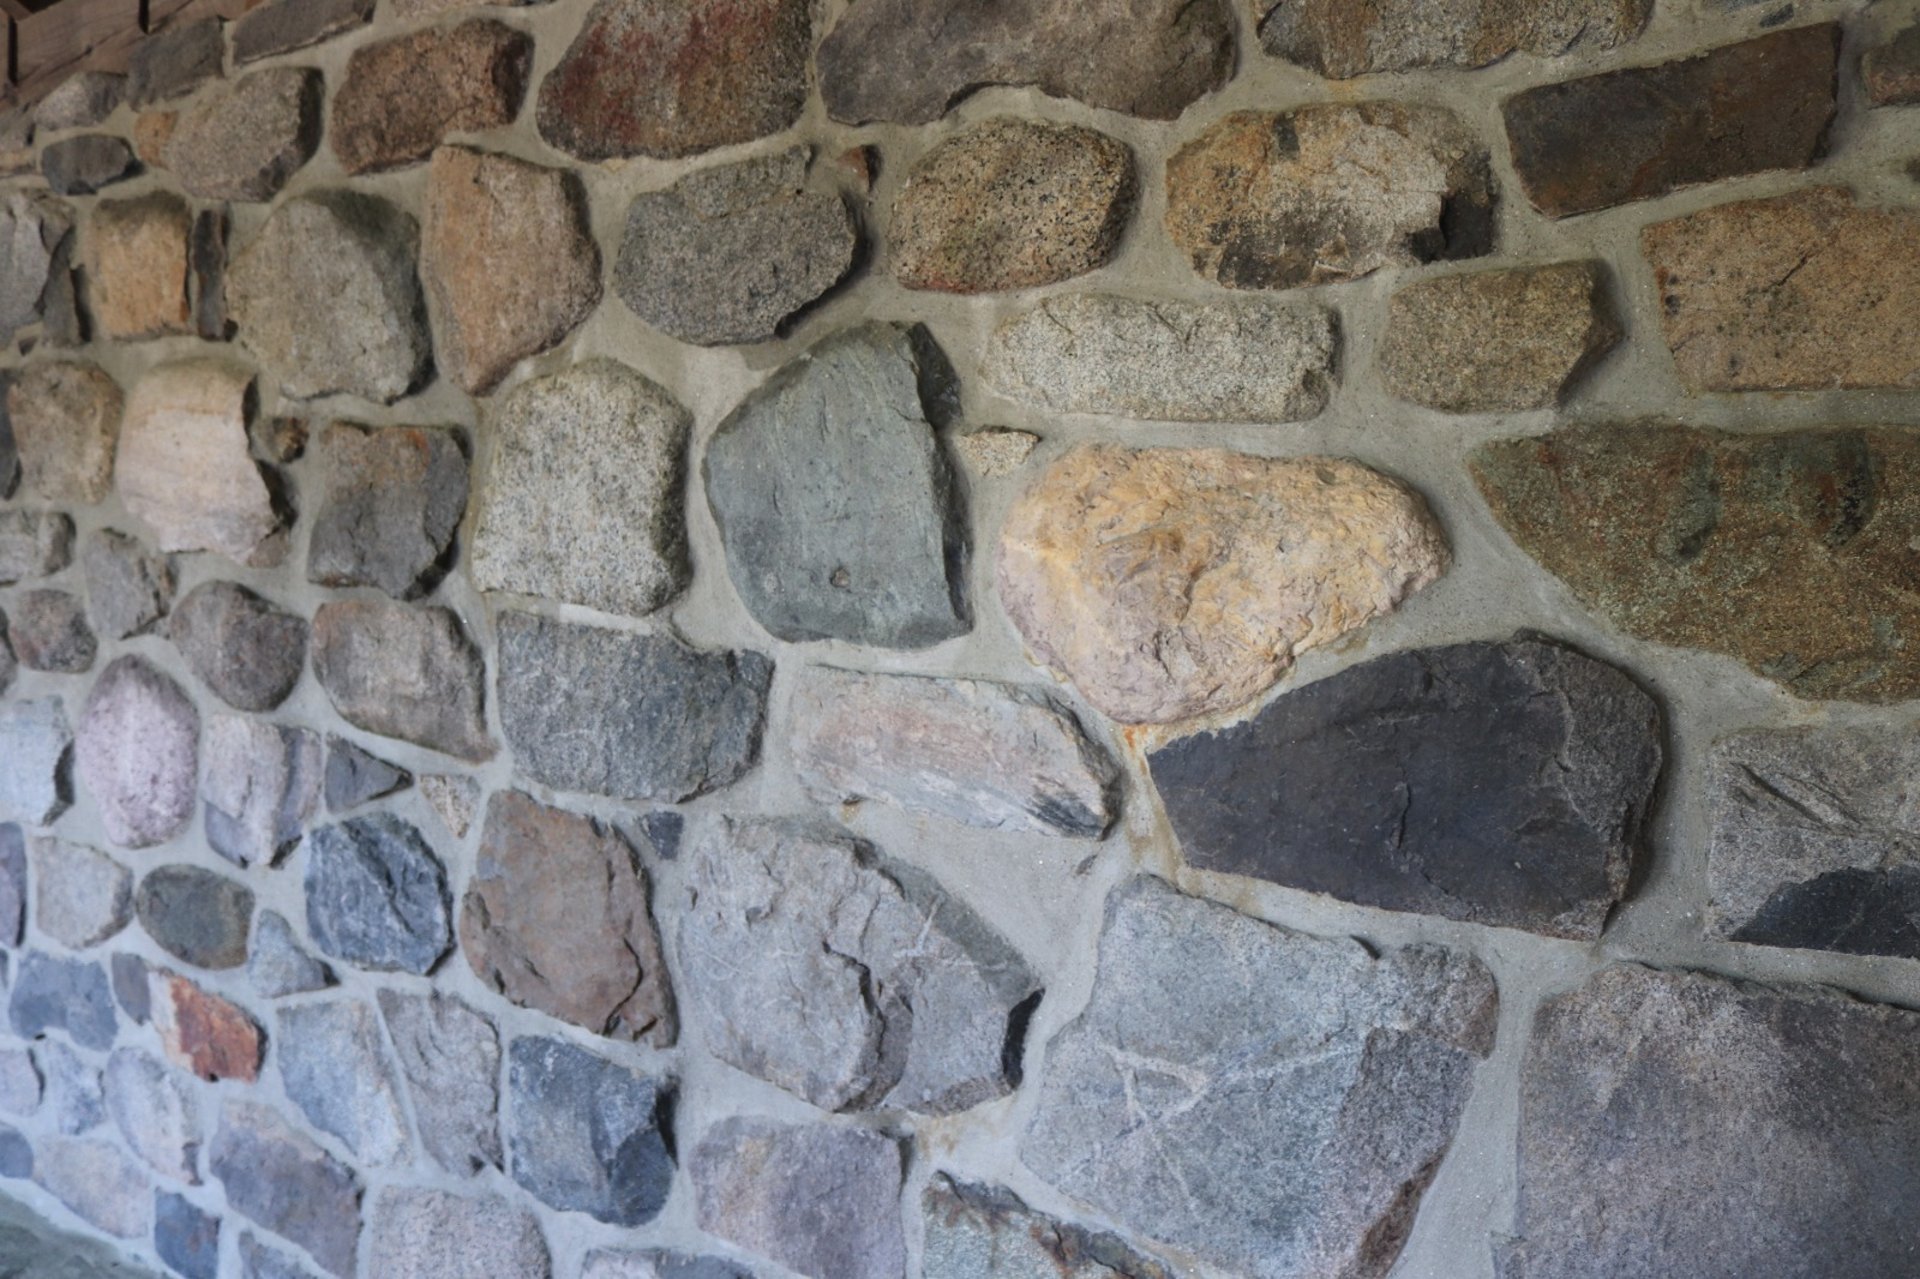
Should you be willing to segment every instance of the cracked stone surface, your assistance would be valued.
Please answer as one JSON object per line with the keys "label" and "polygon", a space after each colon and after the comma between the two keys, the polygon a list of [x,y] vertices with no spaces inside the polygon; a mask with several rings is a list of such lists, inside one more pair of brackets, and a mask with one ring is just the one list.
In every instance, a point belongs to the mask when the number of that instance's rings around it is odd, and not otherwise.
{"label": "cracked stone surface", "polygon": [[64,251],[70,253],[74,218],[71,206],[40,193],[15,190],[0,198],[0,284],[0,332],[10,340],[17,331],[41,320],[58,294],[71,287]]}
{"label": "cracked stone surface", "polygon": [[453,945],[448,889],[444,867],[416,829],[392,814],[378,813],[316,830],[308,841],[305,881],[308,931],[319,948],[332,957],[378,971],[429,972]]}
{"label": "cracked stone surface", "polygon": [[922,1279],[1173,1279],[1173,1271],[1132,1251],[1119,1237],[1087,1230],[1037,1213],[1006,1189],[959,1182],[939,1173],[930,1180],[921,1197],[921,1211],[927,1227],[922,1259]]}
{"label": "cracked stone surface", "polygon": [[407,1082],[421,1143],[433,1160],[449,1172],[468,1177],[504,1163],[498,1126],[500,1046],[498,1033],[486,1017],[458,999],[438,992],[423,996],[382,989],[377,996],[399,1067]]}
{"label": "cracked stone surface", "polygon": [[599,1221],[631,1228],[655,1219],[665,1205],[674,1175],[674,1159],[666,1135],[672,1103],[672,1081],[648,1076],[560,1039],[518,1038],[509,1050],[507,1136],[512,1179],[546,1204],[562,1211],[585,1213]]}
{"label": "cracked stone surface", "polygon": [[409,1162],[413,1145],[401,1101],[399,1076],[382,1043],[379,1022],[371,1006],[356,1000],[339,999],[284,1007],[277,1010],[276,1036],[278,1063],[286,1094],[316,1129],[334,1136],[363,1167],[382,1167]]}
{"label": "cracked stone surface", "polygon": [[343,719],[368,732],[407,741],[475,763],[492,757],[496,748],[488,733],[483,709],[485,661],[452,610],[438,607],[416,607],[384,600],[331,601],[319,607],[313,622],[312,666],[318,681]]}

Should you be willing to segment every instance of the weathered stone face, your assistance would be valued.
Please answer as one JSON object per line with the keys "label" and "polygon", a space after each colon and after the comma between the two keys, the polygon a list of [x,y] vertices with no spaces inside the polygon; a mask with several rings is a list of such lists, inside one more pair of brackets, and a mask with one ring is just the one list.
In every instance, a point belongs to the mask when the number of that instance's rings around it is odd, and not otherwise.
{"label": "weathered stone face", "polygon": [[1903,29],[1889,40],[1868,51],[1862,58],[1862,73],[1869,101],[1875,106],[1903,106],[1920,104],[1920,22]]}
{"label": "weathered stone face", "polygon": [[117,382],[96,364],[74,361],[31,363],[12,378],[6,390],[8,412],[21,470],[21,496],[45,504],[93,504],[103,501],[110,492],[124,399]]}
{"label": "weathered stone face", "polygon": [[1840,26],[1825,24],[1770,33],[1688,59],[1650,67],[1630,68],[1523,91],[1505,102],[1506,131],[1520,183],[1534,207],[1551,217],[1564,217],[1658,196],[1682,187],[1771,170],[1808,168],[1820,155],[1825,132],[1834,117]]}
{"label": "weathered stone face", "polygon": [[548,1251],[536,1217],[501,1196],[463,1197],[435,1190],[389,1187],[375,1198],[370,1231],[372,1254],[380,1259],[383,1274],[395,1279],[461,1279],[485,1273],[526,1279],[549,1279],[552,1272]]}
{"label": "weathered stone face", "polygon": [[821,43],[817,56],[822,94],[832,118],[853,124],[879,120],[908,124],[931,123],[979,88],[995,85],[1031,85],[1052,96],[1074,98],[1091,106],[1154,119],[1169,119],[1225,81],[1234,68],[1233,23],[1226,0],[1203,0],[1199,3],[1036,0],[954,7],[931,0],[859,0]]}
{"label": "weathered stone face", "polygon": [[340,1279],[352,1279],[361,1225],[359,1207],[362,1187],[353,1171],[333,1158],[269,1107],[230,1098],[223,1107],[219,1129],[212,1144],[209,1163],[213,1175],[223,1183],[229,1205],[240,1214],[304,1248],[328,1273]]}
{"label": "weathered stone face", "polygon": [[138,1049],[119,1048],[109,1057],[103,1079],[107,1107],[128,1147],[155,1170],[175,1180],[199,1185],[199,1157],[202,1144],[202,1125],[197,1095],[184,1079],[168,1069],[161,1061]]}
{"label": "weathered stone face", "polygon": [[43,98],[33,109],[33,124],[42,133],[94,126],[101,123],[117,109],[125,98],[126,76],[105,71],[85,70],[71,75]]}
{"label": "weathered stone face", "polygon": [[1029,461],[1041,438],[1029,432],[1010,429],[988,427],[959,436],[953,439],[954,449],[967,469],[983,479],[1003,478],[1016,472]]}
{"label": "weathered stone face", "polygon": [[341,422],[328,425],[321,437],[326,489],[313,523],[307,570],[308,581],[331,587],[374,586],[399,599],[410,599],[429,592],[443,576],[467,502],[469,467],[462,437],[452,430],[417,427],[372,428]]}
{"label": "weathered stone face", "polygon": [[142,927],[166,953],[195,966],[214,970],[235,968],[246,962],[250,925],[255,899],[252,891],[233,879],[192,865],[170,865],[151,871],[142,880],[133,903]]}
{"label": "weathered stone face", "polygon": [[1001,602],[1039,660],[1062,671],[1094,706],[1124,723],[1165,723],[1239,707],[1274,684],[1301,654],[1385,614],[1440,575],[1449,560],[1446,545],[1423,501],[1399,482],[1351,461],[1331,458],[1265,459],[1218,450],[1132,450],[1096,444],[1079,447],[1054,464],[1015,505],[1002,529],[997,574]]}
{"label": "weathered stone face", "polygon": [[490,19],[477,19],[447,30],[424,30],[356,48],[345,78],[334,96],[330,142],[348,174],[373,172],[425,161],[450,133],[484,131],[511,123],[524,100],[534,43],[526,33]]}
{"label": "weathered stone face", "polygon": [[182,1195],[164,1191],[154,1198],[154,1248],[161,1260],[184,1279],[218,1279],[221,1218],[202,1210]]}
{"label": "weathered stone face", "polygon": [[110,664],[97,679],[86,703],[75,744],[75,761],[80,784],[93,799],[109,840],[122,847],[139,848],[165,842],[184,830],[193,815],[198,761],[199,715],[176,683],[141,656],[122,656]]}
{"label": "weathered stone face", "polygon": [[1653,641],[1730,655],[1800,697],[1889,702],[1920,695],[1920,654],[1900,639],[1913,621],[1910,582],[1920,567],[1911,543],[1920,533],[1920,445],[1903,431],[1866,429],[1797,431],[1760,436],[1654,424],[1596,424],[1564,428],[1549,436],[1496,442],[1474,451],[1469,466],[1494,515],[1525,552],[1564,581],[1581,602],[1631,634]]}
{"label": "weathered stone face", "polygon": [[118,1020],[106,972],[98,963],[49,956],[32,950],[22,956],[12,979],[9,1016],[14,1034],[22,1039],[36,1039],[50,1029],[61,1029],[80,1047],[103,1052],[113,1046]]}
{"label": "weathered stone face", "polygon": [[60,697],[0,702],[0,816],[34,825],[51,824],[69,805],[72,794],[71,769],[74,738]]}
{"label": "weathered stone face", "polygon": [[1135,1253],[1115,1236],[1095,1233],[1037,1214],[1007,1190],[957,1182],[943,1174],[934,1176],[922,1194],[921,1207],[927,1231],[923,1249],[922,1272],[924,1279],[1172,1279],[1172,1271]]}
{"label": "weathered stone face", "polygon": [[1912,301],[1920,287],[1920,216],[1910,209],[1862,207],[1842,188],[1818,187],[1779,197],[1726,204],[1649,226],[1642,233],[1642,250],[1654,269],[1665,335],[1682,382],[1694,391],[1719,391],[1920,387],[1920,352],[1903,337],[1914,321]]}
{"label": "weathered stone face", "polygon": [[412,783],[412,776],[408,771],[381,759],[340,737],[329,737],[323,786],[328,812],[340,813],[403,789]]}
{"label": "weathered stone face", "polygon": [[286,1094],[316,1128],[337,1138],[362,1166],[382,1167],[409,1160],[412,1144],[400,1099],[398,1077],[381,1041],[379,1025],[371,1006],[348,998],[281,1008],[277,1014],[277,1058]]}
{"label": "weathered stone face", "polygon": [[432,774],[420,778],[420,793],[446,830],[457,839],[464,839],[477,812],[481,791],[479,783],[472,778],[449,774]]}
{"label": "weathered stone face", "polygon": [[1167,164],[1165,230],[1200,275],[1232,289],[1275,289],[1356,279],[1386,267],[1481,256],[1491,251],[1495,195],[1485,150],[1456,116],[1439,108],[1379,103],[1310,105],[1282,114],[1241,111],[1226,116],[1172,155]]}
{"label": "weathered stone face", "polygon": [[[1512,1242],[1499,1249],[1502,1274],[1515,1277],[1762,1273],[1785,1259],[1804,1273],[1858,1279],[1900,1272],[1920,1240],[1920,1140],[1920,1028],[1907,1010],[1861,1003],[1820,987],[1774,988],[1735,984],[1701,975],[1618,966],[1547,1002],[1538,1013],[1521,1082],[1518,1207]],[[1599,1175],[1607,1168],[1632,1168],[1632,1176]],[[1698,1209],[1675,1216],[1673,1204],[1685,1201]]]}
{"label": "weathered stone face", "polygon": [[317,829],[308,842],[305,881],[308,930],[316,945],[329,955],[369,969],[424,974],[436,965],[453,943],[445,869],[416,829],[391,814],[380,813]]}
{"label": "weathered stone face", "polygon": [[1483,67],[1518,51],[1545,57],[1615,48],[1637,38],[1651,16],[1654,0],[1540,0],[1518,5],[1485,4],[1482,0],[1377,0],[1360,6],[1344,0],[1252,0],[1261,44],[1266,51],[1334,79],[1430,67]]}
{"label": "weathered stone face", "polygon": [[224,26],[218,18],[210,17],[183,24],[176,24],[135,44],[128,60],[127,102],[136,110],[188,94],[203,83],[221,77],[225,49]]}
{"label": "weathered stone face", "polygon": [[693,1257],[678,1253],[653,1250],[641,1252],[618,1252],[599,1250],[586,1256],[580,1279],[754,1279],[750,1271],[717,1257]]}
{"label": "weathered stone face", "polygon": [[951,1114],[1004,1094],[1013,1088],[1021,1029],[1040,984],[1017,950],[929,877],[900,864],[883,863],[849,839],[794,824],[719,820],[688,851],[690,898],[679,925],[680,968],[688,1019],[698,1019],[708,1051],[829,1111],[892,1106],[929,1114]]}
{"label": "weathered stone face", "polygon": [[80,674],[92,667],[97,650],[97,640],[87,624],[83,606],[77,597],[62,591],[34,590],[16,596],[6,623],[7,638],[20,667],[30,670],[66,674]]}
{"label": "weathered stone face", "polygon": [[182,111],[162,151],[163,160],[189,194],[205,199],[262,202],[273,199],[316,152],[321,132],[321,106],[324,90],[321,73],[310,68],[274,67],[217,84]]}
{"label": "weathered stone face", "polygon": [[641,1074],[559,1039],[519,1038],[510,1045],[507,1123],[511,1175],[518,1184],[554,1209],[584,1213],[609,1224],[630,1228],[651,1221],[663,1208],[673,1179],[674,1161],[665,1137],[671,1101],[671,1082]]}
{"label": "weathered stone face", "polygon": [[422,1145],[442,1169],[467,1177],[504,1163],[496,1116],[499,1105],[500,1038],[489,1020],[461,1001],[446,995],[415,996],[384,989],[379,992],[379,1002],[398,1064],[407,1082]]}
{"label": "weathered stone face", "polygon": [[273,864],[299,841],[318,804],[322,776],[320,738],[311,731],[217,713],[208,722],[203,752],[201,794],[206,804],[207,843],[215,852],[242,867]]}
{"label": "weathered stone face", "polygon": [[193,331],[188,282],[193,215],[184,199],[164,191],[124,201],[102,201],[96,205],[88,220],[85,254],[90,312],[103,338],[137,340]]}
{"label": "weathered stone face", "polygon": [[372,16],[376,0],[271,0],[241,17],[233,25],[231,36],[234,62],[239,65],[303,48],[366,25]]}
{"label": "weathered stone face", "polygon": [[297,684],[305,662],[308,634],[307,623],[232,582],[216,581],[201,584],[180,601],[169,621],[169,637],[197,676],[228,706],[247,712],[268,712],[283,703]]}
{"label": "weathered stone face", "polygon": [[15,332],[42,319],[53,294],[70,285],[62,261],[62,249],[69,244],[74,222],[70,206],[34,192],[13,190],[0,199],[0,287],[0,333],[10,341]]}
{"label": "weathered stone face", "polygon": [[483,717],[484,671],[482,659],[450,609],[413,607],[384,600],[334,601],[320,606],[313,623],[313,669],[341,717],[366,731],[414,743],[471,761],[487,760],[495,751]]}
{"label": "weathered stone face", "polygon": [[64,513],[0,509],[0,586],[30,578],[48,576],[65,568],[71,560],[74,529],[72,519]]}
{"label": "weathered stone face", "polygon": [[125,1239],[141,1238],[150,1230],[153,1208],[151,1183],[137,1164],[114,1144],[103,1140],[54,1137],[44,1140],[37,1150],[33,1168],[34,1181],[71,1211],[103,1233]]}
{"label": "weathered stone face", "polygon": [[723,421],[709,445],[705,465],[706,490],[725,545],[732,582],[755,619],[778,638],[795,642],[828,638],[892,647],[924,647],[967,631],[959,574],[959,495],[935,431],[956,416],[957,392],[951,369],[924,331],[874,323],[835,336],[781,370]]}
{"label": "weathered stone face", "polygon": [[37,1070],[46,1082],[43,1118],[49,1120],[56,1131],[68,1136],[79,1136],[101,1128],[106,1118],[101,1073],[92,1062],[62,1040],[48,1039],[33,1045],[32,1056]]}
{"label": "weathered stone face", "polygon": [[125,866],[95,849],[57,838],[39,837],[27,842],[34,889],[34,918],[37,929],[75,951],[96,945],[119,933],[132,918],[132,874]]}
{"label": "weathered stone face", "polygon": [[[1407,1238],[1419,1201],[1465,1105],[1474,1060],[1491,1050],[1497,1003],[1492,975],[1468,956],[1425,946],[1378,956],[1357,942],[1293,934],[1139,877],[1110,897],[1093,994],[1085,1011],[1051,1044],[1037,1110],[1020,1146],[1022,1162],[1055,1187],[1136,1231],[1261,1279],[1328,1274],[1384,1275]],[[1270,1104],[1275,1087],[1285,1087],[1288,1105]]]}
{"label": "weathered stone face", "polygon": [[257,1080],[265,1050],[265,1033],[246,1010],[177,974],[155,968],[147,973],[151,1021],[166,1056],[173,1064],[208,1082],[230,1079],[249,1084]]}
{"label": "weathered stone face", "polygon": [[107,135],[81,135],[49,144],[41,151],[41,172],[51,190],[62,195],[88,195],[131,176],[137,166],[132,148],[125,140]]}
{"label": "weathered stone face", "polygon": [[267,910],[261,912],[247,959],[247,975],[256,992],[266,998],[277,998],[329,988],[337,983],[329,966],[310,955],[294,936],[291,925],[277,912]]}
{"label": "weathered stone face", "polygon": [[1136,191],[1132,159],[1126,146],[1099,132],[1079,126],[1042,124],[1004,117],[973,126],[935,146],[916,163],[894,205],[890,230],[892,270],[907,288],[967,294],[1036,287],[1072,278],[1104,265],[1116,251],[1134,204]]}
{"label": "weathered stone face", "polygon": [[0,945],[10,949],[17,947],[23,938],[28,890],[26,848],[26,836],[18,823],[0,823]]}

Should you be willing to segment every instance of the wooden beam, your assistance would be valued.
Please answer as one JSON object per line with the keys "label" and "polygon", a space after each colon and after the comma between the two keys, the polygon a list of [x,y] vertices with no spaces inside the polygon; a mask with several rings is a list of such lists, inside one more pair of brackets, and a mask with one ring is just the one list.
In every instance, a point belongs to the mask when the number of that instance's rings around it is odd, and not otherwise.
{"label": "wooden beam", "polygon": [[22,85],[63,67],[76,67],[96,49],[112,44],[139,30],[140,0],[66,0],[54,7],[15,21],[15,72]]}
{"label": "wooden beam", "polygon": [[0,13],[10,18],[17,20],[31,17],[33,12],[18,0],[0,0]]}

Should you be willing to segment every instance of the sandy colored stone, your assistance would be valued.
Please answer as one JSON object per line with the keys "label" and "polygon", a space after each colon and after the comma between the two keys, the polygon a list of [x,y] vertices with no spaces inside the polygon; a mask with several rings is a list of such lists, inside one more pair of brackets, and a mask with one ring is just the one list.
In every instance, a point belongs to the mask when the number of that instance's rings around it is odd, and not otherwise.
{"label": "sandy colored stone", "polygon": [[1603,296],[1603,267],[1592,261],[1452,275],[1410,284],[1393,295],[1378,358],[1387,388],[1397,396],[1438,410],[1461,413],[1517,411],[1555,407],[1568,387],[1620,339],[1621,333]]}
{"label": "sandy colored stone", "polygon": [[1655,0],[1523,0],[1519,4],[1474,0],[1252,0],[1261,46],[1268,52],[1335,79],[1431,67],[1481,68],[1517,52],[1552,58],[1574,52],[1601,52],[1628,43],[1640,35],[1653,11]]}
{"label": "sandy colored stone", "polygon": [[1222,450],[1137,450],[1088,444],[1057,460],[1012,508],[1000,538],[997,579],[1001,601],[1038,660],[1061,671],[1095,707],[1123,723],[1162,723],[1236,709],[1275,684],[1303,651],[1325,645],[1391,610],[1444,572],[1450,558],[1444,537],[1420,496],[1398,481],[1345,458],[1264,459]]}
{"label": "sandy colored stone", "polygon": [[1818,187],[1783,196],[1721,205],[1646,227],[1640,239],[1660,293],[1662,325],[1682,383],[1694,391],[1801,390],[1920,387],[1920,345],[1910,339],[1920,315],[1920,211],[1858,204],[1845,188]]}
{"label": "sandy colored stone", "polygon": [[601,296],[599,252],[590,230],[583,189],[572,173],[461,147],[444,147],[434,153],[428,178],[422,234],[422,273],[435,320],[442,370],[472,394],[491,392],[519,360],[556,346],[592,313]]}
{"label": "sandy colored stone", "polygon": [[250,1084],[257,1079],[267,1041],[261,1028],[244,1009],[177,974],[154,968],[148,975],[151,1020],[166,1056],[172,1063],[208,1082],[229,1078]]}
{"label": "sandy colored stone", "polygon": [[133,141],[136,153],[143,164],[151,168],[164,170],[166,166],[166,149],[179,126],[180,112],[172,110],[148,110],[136,116],[133,127]]}
{"label": "sandy colored stone", "polygon": [[31,501],[50,504],[93,504],[103,501],[111,490],[115,454],[125,400],[119,385],[99,366],[84,362],[61,361],[30,363],[13,378],[7,390],[7,407],[22,473],[21,496]]}
{"label": "sandy colored stone", "polygon": [[1862,72],[1869,100],[1875,106],[1903,106],[1920,105],[1920,23],[1914,23],[1866,53],[1862,60]]}
{"label": "sandy colored stone", "polygon": [[1092,129],[1000,117],[975,125],[938,144],[917,162],[895,202],[890,230],[892,268],[907,288],[967,294],[1035,287],[1071,278],[1104,265],[1116,251],[1134,205],[1136,188],[1131,155],[1125,145]]}
{"label": "sandy colored stone", "polygon": [[345,79],[334,94],[329,142],[348,174],[375,172],[424,161],[451,132],[481,132],[510,124],[520,110],[532,61],[533,41],[527,34],[492,19],[477,19],[446,30],[425,29],[357,48],[350,59]]}
{"label": "sandy colored stone", "polygon": [[103,200],[93,208],[86,235],[87,298],[102,338],[141,339],[193,331],[187,296],[187,244],[193,233],[193,215],[184,199],[164,190],[130,200]]}
{"label": "sandy colored stone", "polygon": [[1455,115],[1437,107],[1376,103],[1308,105],[1285,113],[1242,111],[1227,115],[1172,155],[1166,166],[1166,232],[1200,275],[1230,288],[1275,289],[1356,279],[1382,268],[1480,256],[1492,251],[1495,192],[1484,147]]}
{"label": "sandy colored stone", "polygon": [[271,200],[316,152],[321,129],[321,105],[324,89],[321,73],[311,68],[273,67],[216,84],[181,112],[164,147],[164,162],[189,194],[205,199],[258,202]]}
{"label": "sandy colored stone", "polygon": [[1040,438],[1029,432],[1005,428],[988,427],[956,436],[953,441],[955,451],[965,465],[982,478],[993,479],[1009,476],[1025,465],[1040,442]]}

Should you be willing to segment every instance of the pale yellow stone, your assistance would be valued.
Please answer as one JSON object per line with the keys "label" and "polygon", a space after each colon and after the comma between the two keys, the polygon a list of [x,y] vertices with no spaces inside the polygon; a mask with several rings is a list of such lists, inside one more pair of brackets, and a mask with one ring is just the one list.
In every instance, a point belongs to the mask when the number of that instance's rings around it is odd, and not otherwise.
{"label": "pale yellow stone", "polygon": [[161,192],[131,200],[99,203],[88,224],[85,254],[92,314],[103,338],[140,339],[192,332],[188,285],[192,214],[185,201],[170,193]]}
{"label": "pale yellow stone", "polygon": [[984,428],[956,438],[955,449],[969,468],[984,478],[999,478],[1012,474],[1028,461],[1039,442],[1039,437],[1028,432],[1005,428]]}
{"label": "pale yellow stone", "polygon": [[128,399],[115,483],[127,508],[151,527],[162,552],[215,550],[241,562],[258,562],[269,550],[280,523],[267,483],[249,450],[247,427],[252,376],[244,369],[217,359],[197,359],[156,367],[141,378]]}

